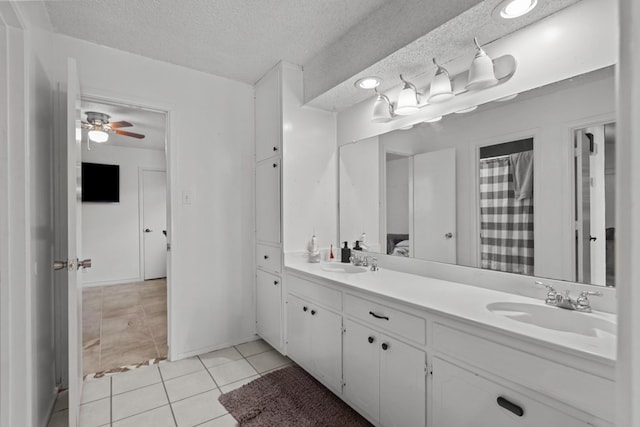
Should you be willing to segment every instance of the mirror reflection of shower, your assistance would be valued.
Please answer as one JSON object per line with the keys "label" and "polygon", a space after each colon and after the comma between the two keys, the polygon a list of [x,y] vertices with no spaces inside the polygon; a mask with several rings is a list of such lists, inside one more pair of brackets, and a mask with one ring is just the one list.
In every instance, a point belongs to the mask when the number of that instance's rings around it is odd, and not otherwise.
{"label": "mirror reflection of shower", "polygon": [[574,136],[575,159],[574,164],[575,198],[575,221],[576,225],[575,242],[575,260],[576,280],[585,283],[615,287],[615,132],[615,122],[602,125],[596,125],[576,130]]}

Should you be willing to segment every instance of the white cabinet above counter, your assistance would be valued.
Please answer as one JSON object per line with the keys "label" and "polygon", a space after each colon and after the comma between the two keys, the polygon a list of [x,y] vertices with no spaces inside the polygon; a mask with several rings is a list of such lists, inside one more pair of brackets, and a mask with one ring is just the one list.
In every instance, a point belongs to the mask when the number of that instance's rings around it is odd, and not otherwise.
{"label": "white cabinet above counter", "polygon": [[[306,307],[330,312],[332,332],[342,318],[342,341],[338,341],[334,332],[332,351],[323,351],[317,355],[305,353],[300,362],[293,353],[289,355],[376,425],[467,426],[469,420],[481,419],[494,425],[551,426],[583,425],[611,426],[615,416],[615,315],[604,313],[579,313],[548,306],[543,301],[507,293],[384,269],[378,271],[340,272],[321,264],[312,264],[287,257],[285,271],[287,313]],[[560,319],[566,319],[564,327],[553,328],[554,324],[536,324],[537,319],[517,318],[509,309],[529,306],[542,307],[542,315],[547,315],[546,309],[561,310]],[[306,324],[305,330],[312,331],[313,320],[305,320],[297,314],[286,322],[292,331],[284,331],[288,351],[301,345],[310,346],[299,326]],[[330,380],[317,366],[320,361],[326,366],[333,366]],[[335,386],[339,374],[338,353],[342,355],[341,389]]]}

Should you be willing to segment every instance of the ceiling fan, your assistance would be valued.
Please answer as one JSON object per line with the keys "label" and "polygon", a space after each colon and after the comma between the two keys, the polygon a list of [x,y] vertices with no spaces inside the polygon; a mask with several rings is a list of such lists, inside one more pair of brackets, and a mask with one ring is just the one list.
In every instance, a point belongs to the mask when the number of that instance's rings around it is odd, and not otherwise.
{"label": "ceiling fan", "polygon": [[89,129],[88,136],[91,141],[98,143],[107,142],[110,133],[141,139],[145,138],[145,135],[121,130],[119,128],[130,127],[134,125],[126,121],[121,121],[110,123],[109,121],[110,117],[108,114],[96,112],[87,112],[87,121],[82,121],[82,129]]}

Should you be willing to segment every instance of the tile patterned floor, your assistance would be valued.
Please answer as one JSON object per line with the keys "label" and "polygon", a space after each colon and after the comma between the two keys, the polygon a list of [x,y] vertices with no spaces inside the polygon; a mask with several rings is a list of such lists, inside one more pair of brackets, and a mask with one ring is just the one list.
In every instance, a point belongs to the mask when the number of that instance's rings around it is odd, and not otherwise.
{"label": "tile patterned floor", "polygon": [[[194,426],[211,427],[237,426],[236,421],[218,401],[218,396],[241,386],[267,373],[290,365],[291,361],[277,352],[261,339],[175,362],[166,362],[100,378],[85,380],[80,410],[80,427],[122,426],[151,427],[190,427]],[[61,393],[48,427],[67,427],[68,413],[66,395]]]}
{"label": "tile patterned floor", "polygon": [[83,341],[84,375],[107,371],[125,366],[136,365],[154,359],[164,359],[167,355],[167,301],[166,278],[125,284],[85,288],[83,292]]}

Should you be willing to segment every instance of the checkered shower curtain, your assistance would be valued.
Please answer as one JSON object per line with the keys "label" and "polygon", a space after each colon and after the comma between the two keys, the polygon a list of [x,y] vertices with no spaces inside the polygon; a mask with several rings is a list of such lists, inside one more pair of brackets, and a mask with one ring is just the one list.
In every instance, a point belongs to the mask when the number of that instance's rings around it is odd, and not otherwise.
{"label": "checkered shower curtain", "polygon": [[513,169],[509,156],[480,160],[480,193],[481,227],[481,268],[529,275],[533,275],[534,260],[533,219],[533,198],[528,198],[519,201],[515,199]]}

